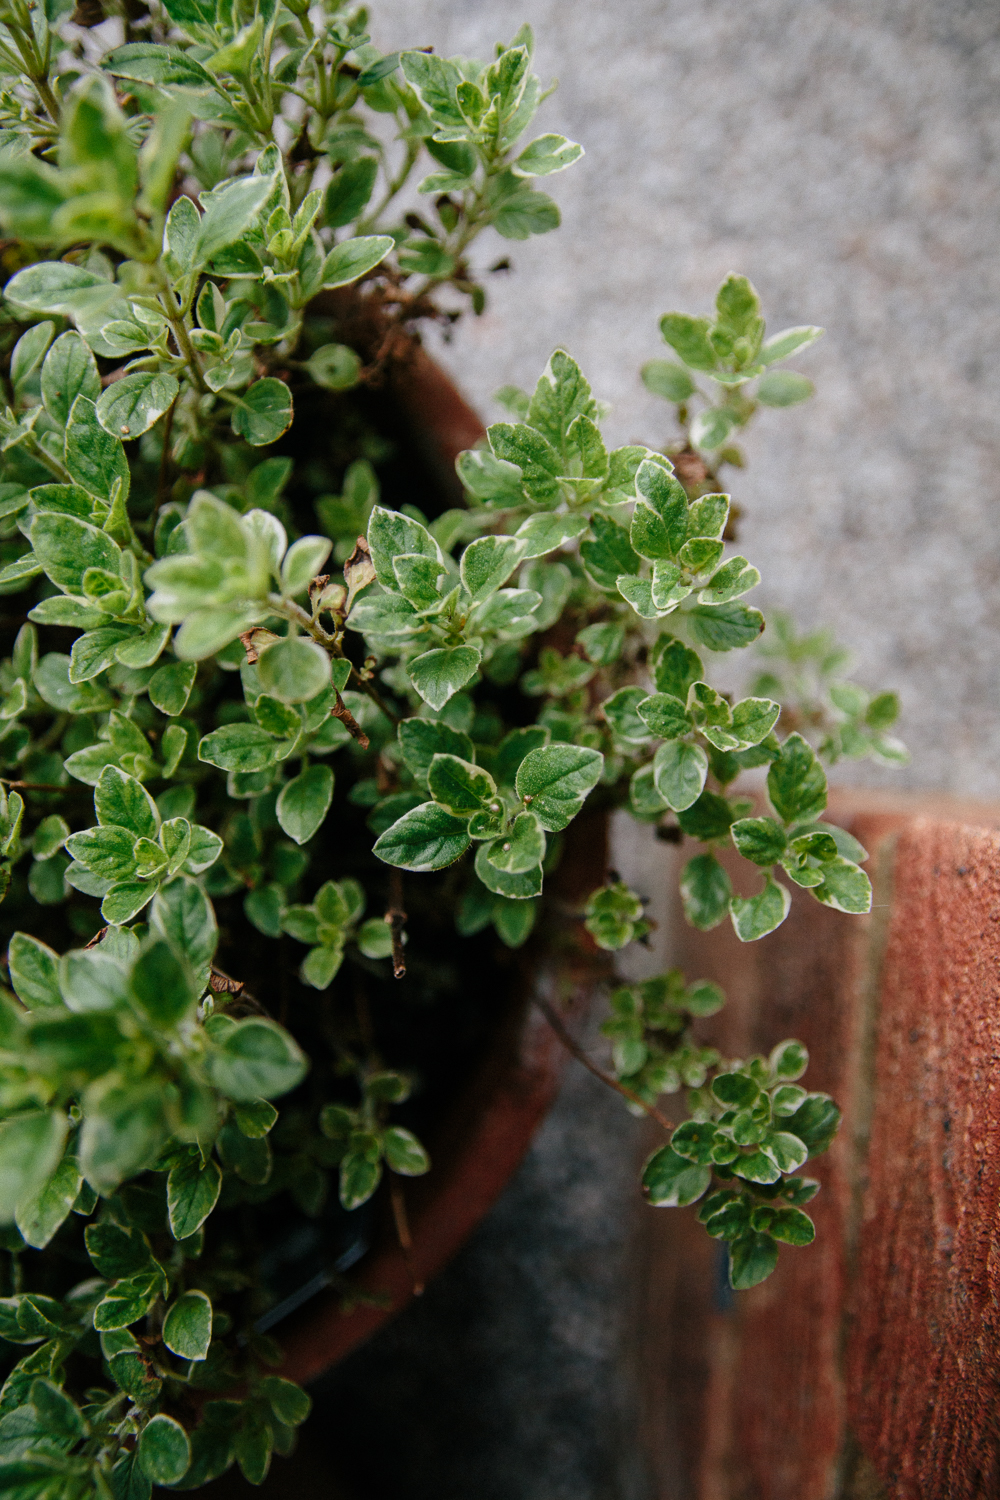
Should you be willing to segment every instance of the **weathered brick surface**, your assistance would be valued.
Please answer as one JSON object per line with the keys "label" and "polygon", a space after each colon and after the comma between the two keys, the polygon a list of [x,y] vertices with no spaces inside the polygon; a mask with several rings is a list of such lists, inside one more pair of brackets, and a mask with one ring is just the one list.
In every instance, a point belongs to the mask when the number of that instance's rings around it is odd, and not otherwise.
{"label": "weathered brick surface", "polygon": [[892,922],[882,980],[874,1110],[846,1367],[849,1413],[856,1436],[898,1500],[972,1500],[1000,1494],[1000,1054],[1000,839],[992,832],[927,821],[901,830],[896,849]]}
{"label": "weathered brick surface", "polygon": [[708,1027],[730,1056],[766,1050],[783,1036],[798,1035],[810,1048],[809,1086],[832,1092],[845,1110],[845,1126],[830,1152],[808,1167],[824,1184],[813,1206],[818,1241],[806,1250],[782,1249],[778,1272],[761,1287],[737,1297],[726,1291],[721,1253],[686,1216],[667,1209],[648,1215],[647,1443],[657,1480],[657,1500],[945,1500],[1000,1494],[996,1465],[1000,1353],[997,1271],[990,1257],[1000,1203],[1000,1094],[996,1058],[1000,1045],[1000,842],[993,833],[913,813],[954,811],[942,804],[884,801],[843,795],[831,813],[873,851],[877,906],[867,920],[829,912],[798,891],[786,926],[756,945],[741,946],[727,927],[705,935],[685,931],[681,960],[690,974],[715,978],[727,989],[730,1004]]}

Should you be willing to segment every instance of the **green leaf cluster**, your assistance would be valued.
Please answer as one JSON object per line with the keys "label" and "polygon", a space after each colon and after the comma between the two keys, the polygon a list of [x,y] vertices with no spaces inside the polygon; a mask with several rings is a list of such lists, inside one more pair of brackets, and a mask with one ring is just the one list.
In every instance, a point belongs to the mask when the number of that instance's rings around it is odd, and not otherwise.
{"label": "green leaf cluster", "polygon": [[649,979],[614,989],[609,998],[611,1015],[602,1025],[602,1033],[611,1039],[615,1074],[642,1103],[655,1104],[660,1094],[674,1093],[685,1087],[696,1090],[704,1084],[709,1072],[720,1060],[716,1049],[698,1044],[690,1031],[695,1018],[713,1016],[724,1004],[723,992],[711,981],[688,983],[680,970],[674,969]]}
{"label": "green leaf cluster", "polygon": [[121,926],[136,918],[164,883],[170,884],[178,875],[197,875],[212,867],[222,849],[222,841],[216,833],[181,816],[163,821],[156,803],[138,780],[113,765],[105,765],[96,784],[94,802],[97,825],[65,838],[65,847],[72,860],[64,875],[68,884],[88,895],[102,897],[101,914],[107,923]]}
{"label": "green leaf cluster", "polygon": [[[154,1485],[197,1490],[234,1464],[256,1485],[309,1411],[305,1393],[272,1373],[284,1301],[267,1235],[294,1216],[339,1225],[388,1183],[405,1243],[404,1179],[427,1172],[421,1092],[473,1033],[482,974],[528,943],[527,964],[617,952],[651,934],[644,893],[615,876],[570,901],[552,884],[575,841],[618,809],[688,848],[680,884],[687,919],[706,930],[729,915],[742,941],[762,939],[786,917],[793,885],[841,913],[869,909],[862,847],[826,820],[825,762],[863,755],[898,763],[897,699],[853,684],[831,639],[776,621],[763,643],[767,671],[742,698],[721,682],[733,653],[759,642],[765,618],[746,601],[761,574],[732,544],[735,512],[716,475],[758,407],[792,405],[812,387],[780,364],[819,336],[811,327],[767,336],[757,293],[743,276],[726,278],[711,319],[668,313],[660,327],[676,358],[646,365],[642,379],[677,406],[683,440],[666,450],[604,442],[605,407],[570,354],[556,349],[532,391],[503,388],[504,418],[456,462],[466,501],[443,509],[375,410],[406,365],[421,318],[451,319],[454,293],[479,314],[486,298],[470,252],[481,233],[522,241],[558,226],[559,207],[537,184],[578,161],[582,147],[532,124],[544,98],[528,26],[484,60],[377,48],[363,8],[174,0],[108,52],[107,27],[91,31],[85,61],[67,4],[8,0],[0,14],[0,208],[5,282],[0,320],[0,592],[16,598],[0,636],[0,914],[7,959],[0,1023],[0,1490],[46,1500],[147,1500]],[[686,1087],[692,1113],[645,1169],[651,1203],[698,1203],[709,1233],[730,1243],[733,1285],[751,1286],[773,1267],[778,1242],[808,1243],[811,1187],[793,1174],[836,1130],[836,1105],[796,1084],[807,1060],[795,1042],[747,1062],[725,1062],[700,1031],[724,1000],[716,985],[671,972],[608,988],[613,1080],[639,1112]],[[766,767],[766,799],[741,795],[740,773]],[[421,1061],[400,1042],[420,1006]],[[403,1010],[385,997],[409,966]],[[765,887],[744,897],[739,858]]]}
{"label": "green leaf cluster", "polygon": [[339,882],[327,881],[319,890],[311,904],[295,904],[285,907],[280,916],[281,929],[297,940],[310,945],[310,950],[299,969],[303,983],[319,990],[327,989],[340,969],[346,944],[353,943],[364,957],[375,960],[388,958],[392,951],[392,934],[387,922],[377,917],[362,921],[366,903],[366,895],[360,883],[350,878]]}
{"label": "green leaf cluster", "polygon": [[643,1185],[647,1200],[655,1206],[684,1206],[703,1200],[698,1216],[710,1235],[728,1242],[731,1286],[746,1290],[768,1277],[777,1265],[779,1242],[800,1246],[811,1244],[816,1232],[812,1221],[803,1209],[819,1189],[819,1183],[793,1175],[810,1159],[827,1150],[839,1125],[840,1111],[827,1094],[806,1091],[797,1081],[808,1067],[808,1054],[799,1042],[780,1042],[768,1056],[733,1062],[694,1089],[689,1098],[693,1116],[674,1129],[669,1143],[652,1154],[644,1168]]}
{"label": "green leaf cluster", "polygon": [[[686,442],[717,465],[727,462],[741,468],[744,460],[733,439],[746,427],[760,407],[787,407],[808,399],[814,392],[813,382],[798,372],[774,367],[811,346],[825,331],[813,326],[792,327],[767,337],[758,293],[746,277],[730,273],[717,292],[714,318],[675,312],[666,313],[659,322],[663,339],[676,356],[676,360],[652,359],[641,368],[646,389],[676,405]],[[697,384],[699,376],[710,383],[707,391]]]}
{"label": "green leaf cluster", "polygon": [[403,1177],[421,1176],[430,1170],[430,1157],[413,1132],[397,1125],[386,1125],[379,1117],[383,1106],[404,1103],[411,1091],[410,1080],[398,1073],[382,1071],[366,1075],[362,1081],[362,1098],[359,1107],[351,1108],[341,1105],[326,1105],[320,1117],[320,1129],[332,1143],[339,1163],[339,1198],[345,1209],[353,1210],[369,1200],[377,1189],[385,1168]]}
{"label": "green leaf cluster", "polygon": [[778,614],[770,622],[768,638],[760,643],[759,654],[767,659],[767,669],[757,678],[754,690],[774,695],[795,719],[819,732],[818,750],[830,765],[840,760],[872,758],[878,765],[904,766],[910,757],[903,743],[891,733],[901,710],[898,695],[888,690],[873,695],[860,685],[847,679],[851,653],[837,644],[829,629],[798,633],[791,618]]}
{"label": "green leaf cluster", "polygon": [[588,900],[585,913],[585,927],[599,947],[608,951],[618,951],[634,940],[640,940],[652,929],[643,916],[642,899],[623,882],[619,881],[594,891]]}

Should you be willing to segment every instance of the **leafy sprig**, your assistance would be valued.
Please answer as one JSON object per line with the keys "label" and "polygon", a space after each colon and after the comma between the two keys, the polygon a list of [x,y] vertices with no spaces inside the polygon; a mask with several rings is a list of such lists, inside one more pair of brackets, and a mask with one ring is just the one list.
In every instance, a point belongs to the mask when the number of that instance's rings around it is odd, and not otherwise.
{"label": "leafy sprig", "polygon": [[[679,424],[691,449],[718,467],[725,462],[741,468],[745,460],[734,439],[748,424],[760,407],[787,407],[808,399],[815,389],[811,381],[800,373],[774,367],[810,347],[825,331],[810,325],[787,328],[767,338],[759,297],[747,278],[733,274],[727,278],[718,291],[714,319],[671,311],[659,320],[662,336],[681,362],[658,359],[644,364],[641,377],[648,390],[676,405]],[[709,382],[707,389],[697,383],[699,379]]]}
{"label": "leafy sprig", "polygon": [[838,1128],[841,1112],[827,1094],[806,1091],[797,1082],[808,1065],[808,1054],[798,1041],[780,1042],[768,1056],[733,1062],[693,1094],[693,1116],[675,1129],[668,1144],[652,1154],[643,1170],[643,1190],[653,1206],[682,1206],[703,1200],[698,1216],[710,1235],[728,1243],[731,1282],[735,1289],[748,1289],[765,1279],[777,1266],[779,1242],[801,1247],[813,1242],[816,1227],[804,1208],[820,1188],[817,1182],[794,1175],[808,1160],[827,1150]]}

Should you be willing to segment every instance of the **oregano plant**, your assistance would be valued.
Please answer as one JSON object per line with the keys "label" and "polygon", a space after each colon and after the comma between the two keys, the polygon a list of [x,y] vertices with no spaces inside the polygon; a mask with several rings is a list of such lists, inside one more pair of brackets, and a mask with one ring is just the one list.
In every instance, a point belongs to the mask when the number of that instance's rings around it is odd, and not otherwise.
{"label": "oregano plant", "polygon": [[[97,0],[0,0],[0,199],[4,410],[0,418],[0,591],[9,602],[0,675],[0,871],[9,986],[0,993],[0,1489],[28,1500],[143,1500],[155,1485],[193,1491],[235,1464],[256,1485],[309,1412],[308,1395],[276,1373],[284,1298],[275,1231],[290,1215],[364,1250],[364,1207],[385,1184],[405,1243],[405,1181],[432,1166],[417,1129],[429,1076],[448,1088],[471,1062],[469,975],[509,977],[496,955],[545,952],[564,837],[579,815],[624,810],[668,839],[692,841],[679,886],[688,921],[757,941],[786,919],[793,884],[841,913],[867,912],[871,896],[861,845],[826,820],[826,761],[867,754],[898,762],[895,695],[857,688],[832,640],[776,622],[769,667],[743,698],[726,688],[726,663],[763,633],[754,562],[734,550],[734,512],[717,476],[759,407],[792,405],[812,388],[784,364],[821,330],[766,332],[757,293],[744,276],[726,278],[711,316],[665,315],[660,327],[676,358],[645,365],[644,382],[676,406],[680,437],[662,447],[605,446],[602,407],[570,354],[556,350],[532,391],[499,392],[509,415],[458,460],[464,506],[417,505],[373,412],[394,362],[407,361],[420,320],[481,313],[487,296],[470,248],[484,230],[517,241],[558,227],[557,204],[534,184],[576,162],[582,147],[531,125],[544,96],[526,26],[489,61],[378,50],[364,11],[330,0],[139,0],[105,18]],[[774,1270],[780,1245],[811,1242],[813,1181],[798,1174],[837,1131],[837,1104],[803,1087],[805,1049],[780,1038],[768,1057],[722,1058],[702,1026],[725,1002],[716,985],[671,972],[607,989],[613,1072],[583,1060],[669,1133],[642,1177],[652,1205],[695,1205],[709,1234],[728,1243],[732,1286],[750,1288]],[[612,875],[572,915],[578,947],[611,954],[650,934],[642,897]],[[685,1091],[687,1118],[669,1119],[660,1100]],[[553,1028],[580,1055],[558,1012],[545,1004]],[[372,994],[403,999],[373,1020]]]}

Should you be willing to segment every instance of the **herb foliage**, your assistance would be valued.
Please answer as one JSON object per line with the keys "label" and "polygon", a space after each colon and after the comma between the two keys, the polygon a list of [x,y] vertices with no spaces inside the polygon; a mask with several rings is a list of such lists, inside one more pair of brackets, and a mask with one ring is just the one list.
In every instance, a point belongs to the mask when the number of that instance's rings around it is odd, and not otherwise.
{"label": "herb foliage", "polygon": [[[526,26],[487,63],[414,50],[382,56],[359,12],[329,0],[172,0],[126,7],[116,23],[68,0],[1,0],[0,201],[5,409],[0,418],[0,589],[23,618],[0,669],[0,884],[9,901],[8,990],[0,994],[0,1232],[5,1262],[0,1331],[8,1369],[0,1396],[0,1487],[27,1500],[142,1500],[154,1484],[193,1491],[235,1463],[257,1484],[309,1412],[308,1396],[277,1374],[260,1267],[215,1226],[285,1195],[307,1216],[321,1214],[330,1181],[351,1214],[390,1178],[427,1172],[428,1152],[400,1117],[414,1080],[335,1022],[351,991],[341,975],[406,969],[404,893],[430,877],[456,953],[488,928],[510,950],[540,932],[565,832],[584,809],[628,808],[637,820],[698,842],[679,882],[687,920],[706,930],[730,918],[741,940],[761,939],[786,918],[790,881],[844,913],[869,910],[861,846],[825,821],[825,757],[904,754],[888,733],[899,705],[847,683],[830,642],[778,626],[781,661],[742,699],[712,685],[720,663],[761,636],[757,567],[727,547],[733,520],[715,471],[742,460],[734,439],[761,406],[786,407],[811,393],[807,378],[781,366],[821,332],[802,327],[767,336],[756,291],[743,276],[725,280],[712,318],[667,313],[660,328],[675,357],[645,365],[645,384],[676,406],[683,438],[668,449],[605,446],[601,405],[570,355],[556,351],[532,392],[504,389],[508,417],[457,462],[468,503],[435,516],[379,500],[377,440],[361,437],[336,493],[295,456],[295,407],[323,399],[348,438],[359,420],[350,395],[377,381],[445,288],[481,313],[486,295],[468,252],[484,229],[517,241],[558,227],[559,207],[536,183],[574,164],[582,147],[531,125],[544,96]],[[653,1205],[695,1204],[709,1234],[729,1242],[733,1286],[752,1287],[775,1267],[778,1243],[807,1245],[814,1183],[796,1174],[836,1132],[836,1104],[798,1085],[808,1060],[798,1042],[781,1042],[767,1059],[723,1060],[694,1027],[724,1002],[717,988],[670,973],[610,993],[614,1081],[639,1109],[687,1088],[690,1116],[646,1165],[643,1188]],[[216,968],[220,911],[291,954],[323,1025]],[[640,896],[612,879],[578,912],[577,929],[609,953],[649,933]],[[766,766],[767,805],[733,793],[742,770]],[[402,214],[399,195],[414,181],[427,208]],[[742,856],[746,877],[735,891],[723,851]],[[362,309],[379,338],[351,338]]]}

